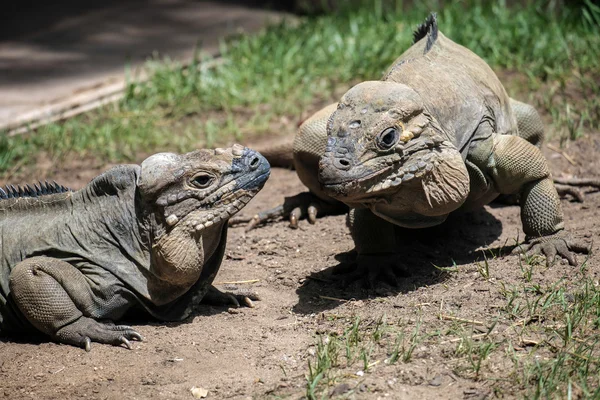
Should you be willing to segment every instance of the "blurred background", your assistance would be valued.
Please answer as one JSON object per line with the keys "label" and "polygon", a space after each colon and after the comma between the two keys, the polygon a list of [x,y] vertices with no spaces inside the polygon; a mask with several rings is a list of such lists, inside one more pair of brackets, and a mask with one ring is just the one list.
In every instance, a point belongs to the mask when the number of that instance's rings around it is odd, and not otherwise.
{"label": "blurred background", "polygon": [[135,161],[156,150],[186,151],[192,148],[227,144],[233,141],[251,142],[264,135],[290,135],[311,112],[336,99],[353,84],[366,79],[379,79],[383,71],[412,43],[412,31],[432,11],[438,12],[439,27],[446,36],[476,52],[492,66],[512,97],[535,104],[547,124],[549,137],[561,146],[597,129],[600,121],[600,8],[596,1],[499,1],[467,0],[459,1],[325,0],[267,1],[111,0],[42,2],[29,0],[4,6],[0,28],[0,172],[5,180],[25,178],[34,173],[49,175],[74,163],[100,166],[110,163]]}

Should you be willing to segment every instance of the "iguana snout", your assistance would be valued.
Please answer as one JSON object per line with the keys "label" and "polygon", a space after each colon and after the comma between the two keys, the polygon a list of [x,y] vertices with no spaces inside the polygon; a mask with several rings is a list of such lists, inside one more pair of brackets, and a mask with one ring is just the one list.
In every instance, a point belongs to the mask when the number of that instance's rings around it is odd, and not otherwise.
{"label": "iguana snout", "polygon": [[419,95],[408,86],[393,82],[374,81],[361,83],[349,90],[342,98],[337,109],[332,115],[327,126],[328,140],[324,155],[320,158],[319,171],[319,180],[328,195],[345,202],[373,197],[383,192],[389,193],[401,184],[407,184],[415,178],[419,178],[433,169],[436,156],[434,151],[443,141],[441,135],[433,128],[432,119],[426,112]]}
{"label": "iguana snout", "polygon": [[257,152],[239,145],[227,149],[201,150],[181,155],[170,153],[161,153],[150,157],[142,163],[142,169],[138,187],[145,201],[154,202],[155,206],[162,209],[162,214],[167,225],[172,227],[184,221],[186,226],[197,231],[226,220],[239,211],[262,187],[270,175],[270,166],[267,160]]}

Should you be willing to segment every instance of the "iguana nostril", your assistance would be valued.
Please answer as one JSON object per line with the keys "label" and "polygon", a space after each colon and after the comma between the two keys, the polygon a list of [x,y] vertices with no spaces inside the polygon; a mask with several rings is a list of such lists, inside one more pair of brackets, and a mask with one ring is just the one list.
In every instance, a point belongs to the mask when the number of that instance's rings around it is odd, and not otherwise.
{"label": "iguana nostril", "polygon": [[250,160],[249,165],[252,170],[254,170],[258,168],[260,164],[260,160],[258,156],[255,156]]}
{"label": "iguana nostril", "polygon": [[333,163],[335,167],[342,170],[346,170],[350,169],[351,165],[350,161],[348,159],[342,158],[337,158]]}

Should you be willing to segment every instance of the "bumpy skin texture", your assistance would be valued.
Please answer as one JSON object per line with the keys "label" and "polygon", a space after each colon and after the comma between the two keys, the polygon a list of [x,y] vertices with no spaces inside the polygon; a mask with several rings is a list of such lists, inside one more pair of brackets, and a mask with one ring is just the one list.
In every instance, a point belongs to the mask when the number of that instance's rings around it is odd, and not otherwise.
{"label": "bumpy skin texture", "polygon": [[572,239],[565,233],[560,202],[546,162],[539,149],[544,135],[541,119],[533,107],[509,98],[498,78],[484,61],[472,52],[448,39],[438,29],[434,13],[415,31],[415,43],[391,65],[381,81],[363,82],[350,89],[339,102],[319,111],[302,125],[294,143],[294,163],[300,178],[313,194],[330,204],[341,202],[350,208],[349,225],[362,266],[370,274],[380,255],[393,255],[402,249],[394,238],[394,229],[427,227],[439,224],[453,211],[483,206],[501,194],[519,194],[523,227],[528,242],[523,250],[544,253],[550,263],[557,253],[575,263],[573,252],[588,252],[587,246]]}
{"label": "bumpy skin texture", "polygon": [[127,313],[145,314],[164,321],[183,320],[204,297],[214,302],[237,304],[246,299],[220,292],[211,285],[221,263],[225,247],[228,219],[243,207],[261,188],[269,175],[270,166],[258,152],[236,145],[229,149],[203,150],[181,155],[162,153],[149,157],[140,165],[118,166],[97,177],[79,191],[48,190],[47,185],[20,194],[14,190],[0,191],[0,247],[3,256],[0,262],[0,334],[21,333],[31,329],[40,331],[60,342],[90,348],[91,341],[131,347],[130,340],[141,340],[141,336],[130,327],[113,325]]}

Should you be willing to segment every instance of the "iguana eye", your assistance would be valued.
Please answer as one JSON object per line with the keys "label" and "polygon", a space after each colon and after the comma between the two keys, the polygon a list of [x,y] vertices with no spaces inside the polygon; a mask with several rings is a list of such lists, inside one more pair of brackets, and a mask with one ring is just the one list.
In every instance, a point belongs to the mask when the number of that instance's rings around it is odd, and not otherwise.
{"label": "iguana eye", "polygon": [[391,127],[386,129],[378,135],[377,140],[376,138],[376,143],[379,148],[383,150],[387,150],[394,146],[397,142],[399,138],[399,134],[398,129],[394,127]]}
{"label": "iguana eye", "polygon": [[208,174],[200,174],[196,176],[191,180],[191,184],[199,188],[205,188],[211,185],[214,180],[214,177]]}

